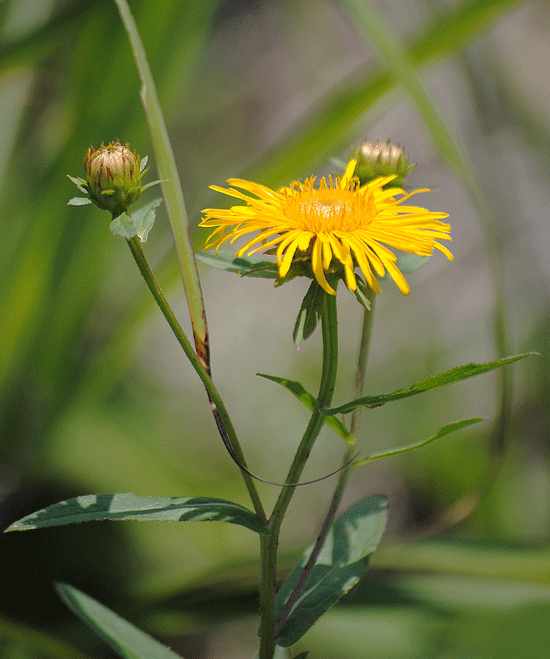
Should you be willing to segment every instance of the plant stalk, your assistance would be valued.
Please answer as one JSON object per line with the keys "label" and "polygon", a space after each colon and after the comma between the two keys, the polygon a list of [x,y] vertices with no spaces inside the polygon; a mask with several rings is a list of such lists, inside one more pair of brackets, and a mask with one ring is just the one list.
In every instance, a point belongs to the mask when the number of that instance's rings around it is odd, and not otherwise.
{"label": "plant stalk", "polygon": [[[246,467],[246,462],[237,436],[227,411],[219,393],[216,388],[208,371],[193,349],[155,278],[145,256],[139,236],[135,236],[127,241],[133,256],[146,283],[184,352],[206,389],[216,424],[226,447],[229,445],[238,461]],[[263,523],[267,523],[267,518],[253,480],[250,475],[241,469],[241,473],[250,496],[258,519]]]}
{"label": "plant stalk", "polygon": [[187,214],[179,175],[153,78],[142,42],[130,8],[126,0],[115,0],[123,23],[129,37],[135,61],[142,84],[141,98],[148,120],[155,156],[173,236],[191,320],[196,351],[205,369],[210,373],[210,357],[206,317],[196,262],[189,233]]}
{"label": "plant stalk", "polygon": [[315,565],[334,520],[340,504],[353,467],[352,459],[354,455],[355,446],[348,446],[342,462],[343,467],[340,472],[338,482],[334,492],[332,500],[309,558],[292,591],[287,601],[281,611],[275,623],[275,638],[278,638],[291,612],[294,605],[298,599]]}
{"label": "plant stalk", "polygon": [[[358,399],[362,397],[370,344],[371,339],[376,295],[373,290],[370,301],[371,306],[370,310],[364,309],[363,320],[359,350],[358,354],[357,367],[354,388],[354,399]],[[350,427],[350,431],[357,441],[360,426],[362,407],[357,407],[352,413]]]}
{"label": "plant stalk", "polygon": [[[336,296],[326,295],[322,313],[323,361],[319,392],[315,407],[289,470],[285,483],[290,484],[298,483],[314,444],[326,419],[320,412],[320,409],[330,406],[334,390],[338,363],[338,337]],[[286,487],[281,490],[268,524],[271,530],[271,534],[260,539],[262,552],[260,593],[261,601],[261,616],[260,631],[261,639],[259,659],[272,659],[276,645],[274,599],[275,601],[277,552],[281,525],[296,488]]]}

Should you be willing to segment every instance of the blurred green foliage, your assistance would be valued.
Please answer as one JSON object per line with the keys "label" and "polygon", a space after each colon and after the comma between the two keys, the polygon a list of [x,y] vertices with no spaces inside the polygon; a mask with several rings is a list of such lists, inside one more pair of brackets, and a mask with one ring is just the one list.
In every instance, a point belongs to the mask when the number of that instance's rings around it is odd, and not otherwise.
{"label": "blurred green foliage", "polygon": [[[356,471],[347,503],[377,491],[391,498],[388,543],[377,552],[372,575],[303,640],[316,659],[427,657],[492,659],[499,643],[505,653],[531,624],[547,630],[550,571],[549,336],[550,323],[547,212],[550,149],[547,66],[550,34],[545,2],[495,1],[372,3],[392,35],[402,43],[483,192],[493,234],[479,228],[479,209],[415,110],[338,2],[323,0],[214,1],[134,0],[132,5],[157,85],[176,153],[197,249],[202,249],[204,236],[195,231],[200,209],[212,203],[208,185],[243,173],[271,186],[327,167],[364,138],[400,141],[419,164],[410,177],[410,186],[438,188],[429,203],[450,214],[455,264],[433,261],[411,280],[411,295],[405,299],[386,282],[376,312],[367,394],[387,392],[461,363],[490,360],[496,356],[495,315],[503,315],[516,353],[536,349],[542,357],[513,366],[514,394],[505,427],[497,428],[500,386],[497,374],[366,413],[361,448],[366,454],[423,440],[442,425],[465,416],[484,415],[493,420],[414,453]],[[248,504],[240,478],[217,437],[204,394],[153,305],[124,244],[109,233],[109,218],[93,207],[67,207],[73,189],[65,174],[81,175],[85,148],[118,138],[145,155],[152,152],[130,49],[114,4],[107,0],[5,0],[0,6],[0,208],[3,243],[0,288],[0,515],[3,529],[24,514],[78,494],[115,491],[157,496],[216,496]],[[1,588],[0,657],[77,657],[55,638],[70,639],[75,648],[105,657],[64,611],[49,583],[66,580],[155,633],[189,658],[248,656],[255,642],[256,547],[247,531],[219,525],[96,524],[5,536],[0,545],[5,571],[18,586]],[[214,376],[226,400],[253,470],[274,481],[282,476],[307,416],[284,391],[254,377],[258,371],[299,380],[314,391],[319,375],[317,336],[295,353],[291,333],[306,285],[300,279],[274,291],[270,282],[205,270],[203,283],[212,344]],[[330,481],[301,491],[289,517],[283,569],[315,533],[330,492]],[[187,323],[168,224],[162,208],[146,249],[168,294]],[[360,325],[358,304],[341,294],[342,365],[335,405],[349,399]],[[341,448],[328,431],[313,455],[312,478],[331,470]],[[496,308],[491,272],[502,272],[506,309]],[[457,500],[476,509],[456,527],[452,524]],[[493,260],[493,240],[502,246],[502,270]],[[414,540],[437,528],[438,540]]]}

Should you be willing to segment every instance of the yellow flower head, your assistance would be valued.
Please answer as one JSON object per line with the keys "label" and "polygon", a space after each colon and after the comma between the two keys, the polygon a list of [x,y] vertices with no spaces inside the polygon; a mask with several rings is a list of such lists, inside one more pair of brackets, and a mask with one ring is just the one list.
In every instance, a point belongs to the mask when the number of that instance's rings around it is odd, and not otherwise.
{"label": "yellow flower head", "polygon": [[413,195],[427,190],[417,190],[407,194],[400,188],[384,188],[396,175],[377,178],[362,186],[354,175],[357,160],[351,160],[342,178],[321,178],[318,187],[314,187],[315,176],[276,191],[256,183],[238,179],[228,179],[229,189],[211,185],[212,189],[244,201],[246,205],[233,206],[229,209],[205,209],[201,227],[216,227],[206,242],[206,249],[218,248],[229,239],[232,244],[239,238],[257,232],[237,253],[239,257],[275,247],[280,278],[287,274],[294,260],[309,261],[316,281],[328,294],[337,294],[326,278],[327,271],[336,276],[342,273],[348,288],[354,292],[357,286],[354,268],[359,267],[369,287],[377,293],[381,291],[376,276],[382,277],[388,272],[404,295],[410,293],[408,283],[395,264],[397,257],[387,246],[421,256],[428,256],[436,248],[452,260],[453,256],[447,248],[439,244],[436,240],[450,240],[450,225],[441,222],[448,214],[402,204]]}

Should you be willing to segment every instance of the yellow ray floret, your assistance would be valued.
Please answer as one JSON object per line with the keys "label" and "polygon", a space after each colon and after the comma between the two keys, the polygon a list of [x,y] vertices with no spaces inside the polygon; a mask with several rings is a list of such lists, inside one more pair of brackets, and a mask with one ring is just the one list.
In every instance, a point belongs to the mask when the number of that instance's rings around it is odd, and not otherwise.
{"label": "yellow ray floret", "polygon": [[228,240],[232,245],[237,239],[254,234],[235,254],[240,257],[275,247],[280,278],[287,274],[295,257],[309,258],[315,279],[327,293],[335,295],[336,291],[327,281],[326,274],[334,260],[343,266],[346,285],[353,292],[357,286],[354,270],[358,266],[371,290],[380,292],[377,276],[382,277],[387,271],[405,296],[409,293],[409,285],[395,264],[397,257],[388,247],[423,256],[430,255],[435,247],[452,261],[453,255],[437,240],[450,240],[450,225],[440,221],[449,215],[403,204],[412,196],[427,189],[406,193],[400,188],[384,188],[395,176],[380,177],[362,186],[353,175],[357,161],[351,160],[342,178],[321,178],[318,186],[314,187],[316,178],[312,177],[276,191],[256,183],[239,179],[228,179],[229,189],[211,185],[213,190],[246,202],[228,209],[205,209],[200,226],[214,228],[206,243],[206,249],[218,248]]}

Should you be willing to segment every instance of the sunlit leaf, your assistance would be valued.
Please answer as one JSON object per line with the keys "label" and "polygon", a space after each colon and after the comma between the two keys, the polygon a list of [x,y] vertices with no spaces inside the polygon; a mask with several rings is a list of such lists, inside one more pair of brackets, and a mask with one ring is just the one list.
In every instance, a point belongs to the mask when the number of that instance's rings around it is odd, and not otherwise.
{"label": "sunlit leaf", "polygon": [[22,531],[88,521],[107,520],[166,521],[222,521],[243,526],[258,533],[268,533],[267,529],[251,511],[237,504],[224,500],[206,497],[153,497],[137,496],[131,493],[101,494],[86,495],[58,503],[31,514],[13,523],[6,531]]}
{"label": "sunlit leaf", "polygon": [[156,216],[156,209],[162,202],[162,198],[156,198],[131,214],[123,213],[114,219],[110,225],[110,229],[113,234],[121,236],[128,240],[137,235],[142,242],[146,242],[149,232],[154,224]]}
{"label": "sunlit leaf", "polygon": [[380,453],[358,460],[353,463],[353,467],[357,467],[372,461],[383,458],[401,454],[415,450],[446,436],[455,431],[481,422],[487,419],[483,418],[478,417],[474,418],[466,419],[443,426],[436,434],[428,439],[416,444],[391,450],[386,452]]}
{"label": "sunlit leaf", "polygon": [[368,396],[352,401],[336,408],[321,410],[323,414],[331,415],[348,413],[359,407],[375,408],[389,402],[409,397],[427,391],[435,389],[486,373],[530,356],[536,355],[540,353],[532,352],[484,363],[471,363],[454,368],[438,375],[429,377],[414,384],[407,389],[403,389],[387,394]]}
{"label": "sunlit leaf", "polygon": [[[316,403],[315,397],[308,392],[299,382],[266,374],[258,373],[259,376],[265,378],[283,386],[289,391],[312,412]],[[337,435],[343,439],[349,444],[355,444],[355,439],[343,423],[334,416],[327,417],[326,423]]]}
{"label": "sunlit leaf", "polygon": [[[280,646],[288,647],[296,643],[322,615],[356,584],[368,567],[370,556],[380,541],[386,524],[387,512],[387,502],[384,496],[375,495],[355,504],[338,518],[332,526],[313,569],[307,580],[298,600],[292,609],[277,641]],[[279,590],[276,600],[276,612],[280,613],[310,556],[312,547],[310,547]]]}
{"label": "sunlit leaf", "polygon": [[67,203],[67,205],[77,206],[81,206],[91,204],[92,202],[89,198],[75,197],[70,199]]}
{"label": "sunlit leaf", "polygon": [[80,192],[85,193],[83,194],[88,194],[88,191],[86,187],[86,181],[83,179],[79,177],[75,177],[68,175],[67,174],[67,178],[68,178],[76,185]]}
{"label": "sunlit leaf", "polygon": [[68,607],[78,616],[93,630],[110,645],[112,649],[126,659],[182,659],[180,656],[109,609],[84,593],[66,584],[58,584],[56,588],[60,596]]}

